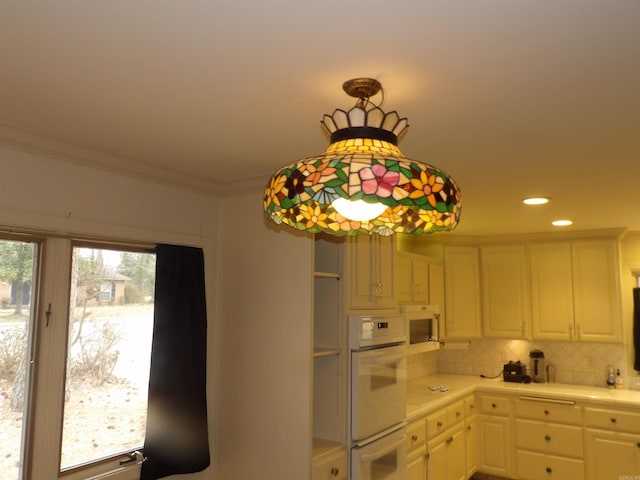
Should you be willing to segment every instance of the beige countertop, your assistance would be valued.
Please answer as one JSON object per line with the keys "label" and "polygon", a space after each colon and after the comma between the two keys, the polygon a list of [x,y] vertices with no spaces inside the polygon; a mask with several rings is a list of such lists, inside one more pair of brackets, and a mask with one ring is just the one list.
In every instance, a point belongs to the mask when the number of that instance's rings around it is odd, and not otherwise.
{"label": "beige countertop", "polygon": [[[640,391],[625,389],[611,389],[604,387],[600,387],[553,383],[532,383],[528,384],[505,382],[500,378],[494,379],[487,379],[476,376],[445,374],[435,374],[409,381],[407,389],[407,420],[411,420],[427,414],[477,391],[522,395],[537,396],[554,399],[561,399],[579,401],[585,401],[606,406],[615,406],[640,407]],[[445,386],[447,391],[432,391],[429,387]]]}

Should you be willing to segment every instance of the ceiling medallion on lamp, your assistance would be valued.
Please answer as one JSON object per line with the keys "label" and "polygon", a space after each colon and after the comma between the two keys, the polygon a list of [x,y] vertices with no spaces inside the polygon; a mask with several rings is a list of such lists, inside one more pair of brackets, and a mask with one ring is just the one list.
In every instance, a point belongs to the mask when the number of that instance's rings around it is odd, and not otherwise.
{"label": "ceiling medallion on lamp", "polygon": [[273,174],[265,189],[264,208],[267,217],[276,223],[313,233],[326,233],[338,236],[376,233],[384,236],[400,233],[416,235],[453,229],[458,223],[461,211],[460,191],[456,183],[450,176],[433,166],[406,158],[397,147],[398,139],[408,128],[408,121],[395,111],[386,113],[369,99],[383,89],[377,80],[366,78],[345,81],[343,88],[347,94],[358,99],[355,106],[348,111],[336,109],[332,115],[325,114],[321,122],[332,138],[329,147],[320,155],[299,160],[283,167]]}

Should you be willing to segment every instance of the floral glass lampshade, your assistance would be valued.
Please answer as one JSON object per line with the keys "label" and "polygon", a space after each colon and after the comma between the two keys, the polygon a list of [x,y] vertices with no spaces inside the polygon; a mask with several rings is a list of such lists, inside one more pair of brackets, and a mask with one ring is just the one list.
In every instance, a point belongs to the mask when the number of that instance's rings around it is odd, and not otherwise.
{"label": "floral glass lampshade", "polygon": [[296,161],[279,169],[268,182],[264,194],[264,210],[268,218],[277,223],[313,233],[326,233],[338,236],[376,233],[384,236],[399,233],[415,235],[453,229],[458,223],[461,211],[460,190],[452,178],[434,166],[406,158],[397,147],[398,138],[408,127],[408,122],[394,111],[386,113],[368,99],[382,88],[378,81],[371,79],[355,79],[344,83],[343,87],[348,94],[360,99],[350,111],[338,109],[331,115],[325,115],[321,122],[331,136],[331,143],[322,154]]}

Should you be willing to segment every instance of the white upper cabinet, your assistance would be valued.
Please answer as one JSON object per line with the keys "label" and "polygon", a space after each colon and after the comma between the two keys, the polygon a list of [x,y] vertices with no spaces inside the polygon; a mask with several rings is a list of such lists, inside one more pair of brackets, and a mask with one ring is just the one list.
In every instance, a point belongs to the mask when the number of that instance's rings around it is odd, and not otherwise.
{"label": "white upper cabinet", "polygon": [[347,242],[347,301],[349,309],[394,309],[397,307],[394,263],[396,250],[394,236],[382,237],[377,235],[350,237]]}
{"label": "white upper cabinet", "polygon": [[510,245],[508,246],[490,246],[481,248],[481,258],[483,321],[483,335],[489,337],[516,338],[527,338],[530,334],[530,307],[529,284],[527,261],[527,254],[525,245]]}
{"label": "white upper cabinet", "polygon": [[555,242],[533,243],[529,245],[532,301],[532,322],[534,339],[563,340],[572,339],[584,341],[605,342],[621,342],[621,306],[619,266],[617,241],[613,239],[604,240],[583,240],[568,242]]}
{"label": "white upper cabinet", "polygon": [[620,276],[617,241],[609,240],[602,241],[584,241],[572,243],[572,257],[574,296],[575,338],[582,340],[614,342],[622,341],[621,328],[621,297]]}
{"label": "white upper cabinet", "polygon": [[449,246],[444,249],[446,319],[444,323],[445,331],[445,338],[477,338],[481,336],[481,325],[479,251],[478,247],[456,246]]}
{"label": "white upper cabinet", "polygon": [[429,287],[428,282],[428,262],[426,257],[416,254],[401,252],[397,252],[395,259],[397,298],[398,303],[403,304],[428,304],[428,291]]}

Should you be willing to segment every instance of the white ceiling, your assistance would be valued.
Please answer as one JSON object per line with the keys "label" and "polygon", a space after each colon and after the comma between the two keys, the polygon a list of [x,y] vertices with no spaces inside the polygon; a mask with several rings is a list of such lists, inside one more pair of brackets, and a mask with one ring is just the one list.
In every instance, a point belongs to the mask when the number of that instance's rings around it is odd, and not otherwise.
{"label": "white ceiling", "polygon": [[[462,188],[463,209],[458,234],[517,233],[551,231],[550,221],[563,216],[574,220],[574,230],[622,227],[640,231],[640,17],[639,0],[345,0],[151,1],[111,0],[102,2],[5,0],[0,3],[0,143],[62,155],[73,160],[213,190],[250,177],[264,182],[275,169],[296,159],[321,153],[328,143],[319,125],[323,114],[355,104],[342,90],[343,80],[367,75],[381,81],[385,90],[384,108],[408,117],[411,127],[399,146],[407,157],[436,165],[453,176]],[[519,201],[527,195],[550,195],[551,205],[526,209]]]}

